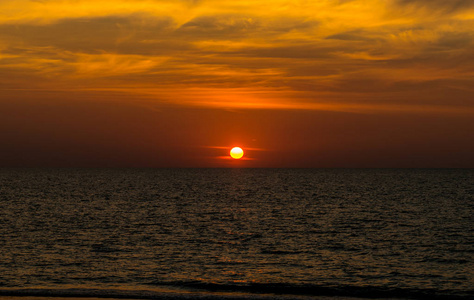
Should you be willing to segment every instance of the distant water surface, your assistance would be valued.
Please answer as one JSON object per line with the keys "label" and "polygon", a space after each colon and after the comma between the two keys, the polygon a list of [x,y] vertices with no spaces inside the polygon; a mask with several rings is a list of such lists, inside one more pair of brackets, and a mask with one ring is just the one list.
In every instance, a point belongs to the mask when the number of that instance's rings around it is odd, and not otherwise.
{"label": "distant water surface", "polygon": [[372,170],[312,169],[0,169],[0,295],[29,295],[48,296],[107,296],[153,298],[154,293],[168,287],[184,291],[224,292],[252,298],[262,293],[277,295],[340,296],[428,299],[474,299],[474,170],[418,170],[376,169]]}

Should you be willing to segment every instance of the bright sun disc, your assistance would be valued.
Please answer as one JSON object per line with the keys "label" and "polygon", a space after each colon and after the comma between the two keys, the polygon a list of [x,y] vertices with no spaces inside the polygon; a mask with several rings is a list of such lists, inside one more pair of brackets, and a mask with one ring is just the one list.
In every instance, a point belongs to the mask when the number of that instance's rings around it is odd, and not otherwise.
{"label": "bright sun disc", "polygon": [[242,158],[244,153],[242,149],[239,147],[235,147],[230,150],[230,156],[234,159],[238,159]]}

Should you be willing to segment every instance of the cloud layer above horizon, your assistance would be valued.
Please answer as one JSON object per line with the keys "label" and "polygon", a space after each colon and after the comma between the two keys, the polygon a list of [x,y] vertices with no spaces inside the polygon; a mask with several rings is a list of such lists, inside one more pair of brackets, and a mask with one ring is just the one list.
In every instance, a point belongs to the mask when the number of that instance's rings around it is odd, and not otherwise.
{"label": "cloud layer above horizon", "polygon": [[474,64],[474,2],[465,0],[447,1],[407,0],[378,1],[372,0],[274,1],[158,0],[37,0],[5,0],[0,3],[0,88],[5,97],[17,97],[28,91],[41,91],[56,94],[76,92],[98,93],[103,98],[139,101],[151,106],[170,104],[230,108],[312,109],[343,111],[474,112]]}

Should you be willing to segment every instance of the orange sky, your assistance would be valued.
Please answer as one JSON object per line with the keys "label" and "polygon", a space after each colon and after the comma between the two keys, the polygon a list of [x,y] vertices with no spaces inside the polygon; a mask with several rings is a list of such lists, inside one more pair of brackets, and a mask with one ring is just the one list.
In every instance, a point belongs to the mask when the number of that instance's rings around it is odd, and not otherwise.
{"label": "orange sky", "polygon": [[[0,8],[0,166],[143,167],[474,167],[474,25],[474,1],[470,0],[292,0],[242,0],[238,1],[188,0],[1,0]],[[241,146],[245,152],[245,160],[237,161],[227,159],[231,146]]]}

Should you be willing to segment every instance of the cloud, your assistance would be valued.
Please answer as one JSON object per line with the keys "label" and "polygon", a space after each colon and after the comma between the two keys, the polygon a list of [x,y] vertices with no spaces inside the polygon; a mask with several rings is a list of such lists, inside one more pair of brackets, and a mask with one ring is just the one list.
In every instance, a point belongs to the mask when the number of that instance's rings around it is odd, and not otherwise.
{"label": "cloud", "polygon": [[[221,107],[285,107],[312,108],[331,103],[330,108],[346,104],[354,105],[354,98],[362,108],[395,94],[400,99],[410,98],[413,104],[428,101],[420,98],[417,88],[436,91],[437,95],[448,95],[447,91],[472,92],[467,82],[472,82],[474,43],[474,18],[453,14],[472,7],[467,1],[423,1],[395,0],[391,2],[370,0],[329,1],[224,1],[112,0],[40,1],[8,0],[0,3],[0,80],[16,87],[33,85],[37,88],[67,90],[79,86],[85,89],[117,92],[166,102],[181,90],[217,91],[223,97],[211,96],[212,100],[193,92],[182,105],[191,105],[193,96],[202,105]],[[428,8],[442,13],[428,13]],[[234,92],[246,88],[246,93]]]}
{"label": "cloud", "polygon": [[[83,18],[65,19],[55,23],[42,25],[28,24],[6,24],[0,25],[0,36],[9,40],[9,44],[15,44],[29,45],[37,47],[55,47],[71,51],[91,52],[104,51],[116,51],[129,42],[138,43],[152,39],[157,39],[173,28],[173,21],[170,17],[152,18],[151,16],[137,15],[125,17],[119,17],[115,16],[95,18]],[[142,48],[143,46],[135,48],[137,49]]]}
{"label": "cloud", "polygon": [[39,1],[18,0],[4,0],[0,2],[0,24],[51,24],[67,19],[121,17],[139,14],[157,16],[172,15],[180,22],[184,22],[189,19],[192,15],[194,7],[198,6],[199,1],[181,0],[138,0],[134,1],[124,0],[50,0]]}
{"label": "cloud", "polygon": [[372,37],[365,32],[360,30],[354,30],[352,31],[344,32],[331,35],[325,38],[327,39],[331,39],[347,41],[355,41],[372,42],[377,40],[376,38]]}
{"label": "cloud", "polygon": [[448,0],[450,1],[442,0],[395,0],[396,4],[401,6],[419,8],[423,8],[429,10],[433,10],[442,11],[450,13],[459,11],[467,9],[471,9],[474,8],[474,2],[471,0]]}
{"label": "cloud", "polygon": [[182,25],[176,30],[176,34],[194,40],[231,40],[235,41],[241,39],[249,40],[254,39],[270,39],[279,38],[292,33],[303,33],[314,29],[319,23],[316,21],[301,20],[300,18],[282,17],[277,19],[251,15],[235,15],[222,14],[210,16],[199,16]]}
{"label": "cloud", "polygon": [[192,34],[200,33],[206,36],[206,38],[212,38],[216,35],[240,34],[243,32],[253,31],[259,29],[259,22],[255,19],[251,17],[239,16],[234,16],[204,16],[196,18],[182,25],[178,31],[188,32]]}

